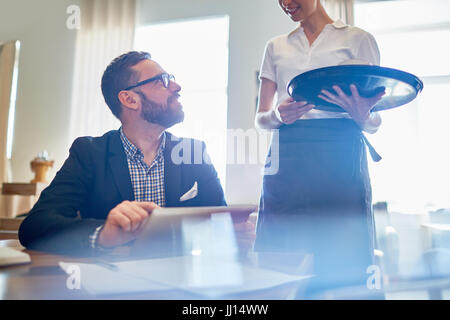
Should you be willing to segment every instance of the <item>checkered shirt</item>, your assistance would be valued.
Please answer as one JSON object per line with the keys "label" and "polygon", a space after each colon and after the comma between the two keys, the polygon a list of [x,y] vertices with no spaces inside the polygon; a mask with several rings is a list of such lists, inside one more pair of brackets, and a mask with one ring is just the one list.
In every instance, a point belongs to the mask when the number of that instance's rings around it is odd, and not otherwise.
{"label": "checkered shirt", "polygon": [[135,201],[150,201],[156,203],[158,206],[165,207],[164,176],[164,156],[163,152],[165,145],[166,135],[163,133],[162,141],[155,157],[150,166],[144,162],[144,156],[140,150],[126,137],[121,127],[120,131],[120,135],[127,159],[129,171],[135,199]]}

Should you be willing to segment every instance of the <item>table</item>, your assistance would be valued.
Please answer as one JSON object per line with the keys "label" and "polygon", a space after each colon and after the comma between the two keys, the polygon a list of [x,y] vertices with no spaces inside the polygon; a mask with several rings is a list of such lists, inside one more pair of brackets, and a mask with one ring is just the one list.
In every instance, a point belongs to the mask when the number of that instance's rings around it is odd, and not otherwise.
{"label": "table", "polygon": [[[36,299],[69,300],[85,299],[89,300],[98,299],[116,299],[125,300],[129,299],[138,300],[144,299],[155,300],[161,299],[166,300],[176,299],[179,300],[190,300],[205,299],[205,297],[180,290],[172,290],[132,294],[122,294],[103,296],[94,296],[81,289],[69,290],[66,285],[69,276],[57,265],[61,261],[65,261],[91,263],[95,262],[94,258],[76,258],[72,257],[55,255],[42,252],[27,250],[23,250],[30,255],[32,263],[30,264],[5,267],[0,267],[0,300],[12,300],[21,299],[32,300]],[[223,299],[233,299],[244,300],[248,299],[261,300],[270,299],[274,300],[294,298],[299,289],[299,284],[288,284],[260,291],[231,296],[220,297]],[[108,258],[110,261],[119,260],[127,255],[126,250],[116,253]],[[0,246],[21,246],[15,239],[11,241],[0,241]]]}
{"label": "table", "polygon": [[[126,300],[170,300],[174,299],[181,300],[202,300],[206,297],[178,290],[171,290],[154,292],[110,295],[106,296],[92,296],[82,289],[78,290],[68,290],[66,284],[68,277],[58,266],[58,262],[65,261],[90,263],[94,262],[93,258],[77,258],[50,254],[36,251],[24,250],[31,256],[32,264],[4,267],[0,267],[0,300],[30,300],[41,299],[64,300],[93,300],[97,299]],[[430,279],[391,279],[390,283],[384,286],[385,294],[424,290],[429,291],[429,299],[443,299],[440,291],[450,287],[450,277],[444,277]],[[296,295],[304,284],[298,285],[289,284],[265,290],[220,298],[225,300],[229,299],[238,300],[263,300],[267,299],[278,300],[300,298]],[[327,292],[323,295],[315,297],[319,299],[374,299],[383,298],[376,296],[367,296],[363,288],[344,288]],[[16,249],[23,249],[17,240],[0,241],[0,246],[18,247]],[[110,257],[111,261],[117,260],[127,255],[127,251],[119,252]]]}
{"label": "table", "polygon": [[[66,283],[67,276],[58,266],[58,262],[68,258],[35,251],[23,250],[31,256],[32,263],[28,264],[5,267],[0,267],[0,299],[4,300],[17,299],[86,299],[85,294],[79,290],[66,290]],[[88,261],[85,259],[78,259],[79,262]]]}

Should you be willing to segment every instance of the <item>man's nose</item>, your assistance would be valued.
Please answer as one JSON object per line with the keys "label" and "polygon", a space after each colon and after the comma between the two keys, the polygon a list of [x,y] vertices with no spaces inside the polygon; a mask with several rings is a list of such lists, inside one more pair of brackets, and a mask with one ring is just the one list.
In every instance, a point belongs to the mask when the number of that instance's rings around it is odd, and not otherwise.
{"label": "man's nose", "polygon": [[181,90],[181,86],[174,80],[170,80],[169,85],[169,89],[174,92],[179,92]]}

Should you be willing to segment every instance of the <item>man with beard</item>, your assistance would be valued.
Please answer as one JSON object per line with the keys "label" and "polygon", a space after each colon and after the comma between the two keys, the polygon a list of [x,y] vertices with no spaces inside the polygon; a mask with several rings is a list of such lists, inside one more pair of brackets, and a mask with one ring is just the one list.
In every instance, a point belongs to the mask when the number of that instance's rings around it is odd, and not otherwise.
{"label": "man with beard", "polygon": [[[19,238],[22,244],[30,249],[75,254],[90,252],[96,253],[132,242],[154,208],[159,207],[206,206],[226,206],[222,188],[213,165],[209,163],[203,142],[191,139],[183,140],[181,144],[189,149],[177,147],[181,140],[170,134],[166,129],[184,120],[184,113],[178,99],[181,88],[175,81],[174,77],[168,73],[146,53],[133,51],[122,55],[112,61],[103,74],[101,87],[107,105],[122,124],[121,129],[108,132],[100,137],[82,137],[75,140],[70,150],[70,155],[48,188],[43,191],[38,201],[20,227]],[[202,162],[194,161],[200,149]],[[180,163],[180,159],[191,159]]]}

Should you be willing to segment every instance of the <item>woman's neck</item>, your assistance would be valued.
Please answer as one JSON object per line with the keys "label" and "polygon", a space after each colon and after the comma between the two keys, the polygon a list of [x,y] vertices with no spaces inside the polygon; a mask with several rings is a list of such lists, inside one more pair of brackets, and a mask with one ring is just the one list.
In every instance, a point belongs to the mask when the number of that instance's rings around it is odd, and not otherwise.
{"label": "woman's neck", "polygon": [[312,14],[304,20],[300,22],[300,25],[303,29],[311,45],[323,29],[325,25],[333,23],[333,21],[328,15],[322,5],[318,4],[318,6],[314,13]]}

